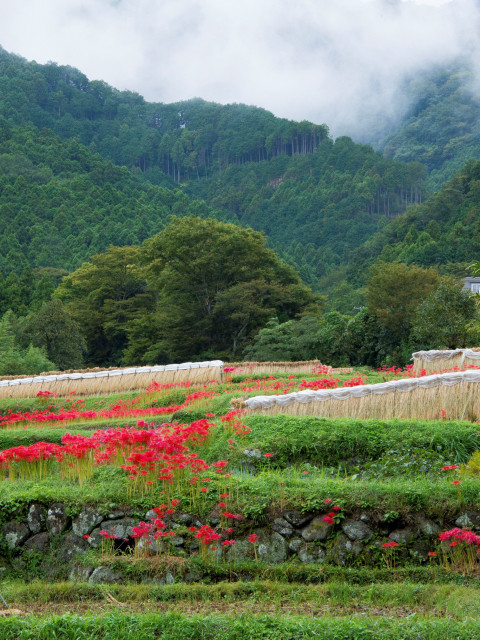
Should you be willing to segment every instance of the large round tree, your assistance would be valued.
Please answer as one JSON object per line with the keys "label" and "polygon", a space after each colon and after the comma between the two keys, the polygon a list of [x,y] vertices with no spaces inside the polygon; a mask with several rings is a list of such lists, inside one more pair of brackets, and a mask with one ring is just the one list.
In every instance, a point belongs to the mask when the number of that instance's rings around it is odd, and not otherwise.
{"label": "large round tree", "polygon": [[[259,232],[208,218],[187,217],[175,219],[159,234],[145,242],[142,254],[150,287],[159,294],[155,315],[136,322],[131,331],[128,360],[179,360],[202,357],[223,356],[235,356],[246,342],[273,316],[284,321],[317,306],[316,297],[301,281],[295,270],[281,260],[274,251],[266,247],[265,237]],[[146,333],[152,338],[144,353]]]}

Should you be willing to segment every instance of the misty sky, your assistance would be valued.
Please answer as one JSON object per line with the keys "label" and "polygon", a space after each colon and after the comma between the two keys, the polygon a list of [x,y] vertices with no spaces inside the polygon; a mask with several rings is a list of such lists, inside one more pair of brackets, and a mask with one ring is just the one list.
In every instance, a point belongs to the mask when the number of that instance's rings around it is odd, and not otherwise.
{"label": "misty sky", "polygon": [[0,44],[8,51],[41,63],[52,61],[78,68],[91,79],[102,79],[117,88],[139,92],[149,101],[170,102],[197,97],[222,103],[241,102],[266,108],[279,116],[328,124],[335,135],[359,133],[367,122],[380,116],[392,117],[404,107],[398,89],[402,77],[433,63],[442,63],[464,52],[475,61],[480,55],[480,9],[476,0],[107,0],[0,0]]}

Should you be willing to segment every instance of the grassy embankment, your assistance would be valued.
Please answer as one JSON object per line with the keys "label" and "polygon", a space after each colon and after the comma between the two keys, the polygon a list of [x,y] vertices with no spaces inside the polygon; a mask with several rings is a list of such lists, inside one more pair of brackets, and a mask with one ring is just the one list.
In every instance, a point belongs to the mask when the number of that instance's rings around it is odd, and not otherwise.
{"label": "grassy embankment", "polygon": [[[169,554],[152,558],[102,554],[99,550],[89,552],[83,562],[126,569],[127,582],[108,586],[47,580],[38,557],[30,557],[27,564],[32,581],[26,582],[22,569],[5,553],[5,577],[0,591],[10,606],[31,615],[0,621],[2,638],[109,638],[116,640],[123,638],[310,638],[471,638],[480,635],[477,569],[443,564],[440,554],[427,562],[413,555],[407,543],[396,549],[396,568],[381,547],[367,544],[361,554],[349,558],[340,566],[329,560],[321,564],[303,564],[294,558],[287,563],[215,561],[211,558],[186,557],[176,566]],[[234,535],[241,537],[266,526],[273,518],[292,508],[304,513],[321,513],[327,498],[339,503],[347,518],[366,512],[377,525],[406,526],[420,516],[451,522],[462,512],[478,509],[480,481],[476,475],[442,470],[442,466],[465,463],[480,446],[480,431],[475,423],[438,421],[396,421],[302,418],[289,416],[247,417],[241,435],[219,417],[226,414],[232,397],[297,390],[304,378],[308,383],[319,376],[275,376],[274,381],[241,377],[208,388],[213,394],[192,400],[175,413],[184,422],[209,415],[209,435],[201,442],[187,445],[208,463],[226,459],[230,478],[213,478],[208,493],[200,498],[178,481],[167,497],[180,500],[180,509],[204,519],[216,511],[219,487],[228,488],[229,509],[244,516]],[[127,506],[138,519],[165,498],[161,481],[151,491],[133,490],[125,471],[116,462],[96,467],[81,485],[73,478],[66,482],[61,476],[61,463],[52,462],[47,477],[24,479],[21,469],[0,484],[0,520],[24,516],[28,504],[35,500],[45,504],[63,501],[73,516],[87,504],[107,509]],[[41,441],[59,444],[65,432],[90,436],[98,429],[116,429],[139,422],[136,415],[55,421],[18,420],[5,424],[0,432],[0,450]],[[139,394],[83,399],[82,411],[110,410],[114,406],[138,409],[183,405],[190,390],[173,388],[160,391],[155,396]],[[47,411],[38,399],[1,400],[0,415]],[[72,400],[56,398],[50,402],[52,414],[72,411]],[[160,569],[171,571],[176,584],[154,585],[151,581]],[[172,419],[172,413],[141,418],[154,428]],[[188,568],[202,577],[196,585],[181,582]],[[364,375],[367,382],[382,381],[381,374]],[[258,457],[247,456],[244,451],[259,451]],[[439,550],[439,543],[431,540],[432,548]],[[340,521],[332,535],[340,534]],[[349,380],[352,374],[335,377]]]}

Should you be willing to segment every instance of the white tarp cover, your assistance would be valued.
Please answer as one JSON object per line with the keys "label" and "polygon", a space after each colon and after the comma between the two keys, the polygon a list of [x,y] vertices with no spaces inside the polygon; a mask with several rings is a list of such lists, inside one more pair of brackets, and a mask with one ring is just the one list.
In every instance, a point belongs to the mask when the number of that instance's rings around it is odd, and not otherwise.
{"label": "white tarp cover", "polygon": [[62,374],[47,376],[41,376],[15,379],[13,380],[0,380],[0,387],[21,385],[24,384],[38,383],[43,384],[58,381],[88,379],[115,376],[171,371],[212,367],[223,367],[223,362],[219,360],[212,361],[164,365],[148,366],[144,367],[95,372],[89,373],[80,373]]}
{"label": "white tarp cover", "polygon": [[411,358],[414,360],[421,360],[429,362],[433,362],[437,360],[447,360],[459,355],[462,355],[462,363],[466,358],[476,360],[480,360],[480,352],[469,349],[457,349],[455,350],[437,350],[421,351],[413,353]]}
{"label": "white tarp cover", "polygon": [[480,383],[480,370],[470,370],[463,372],[457,372],[406,379],[389,381],[384,383],[336,389],[327,389],[315,391],[307,390],[284,395],[258,396],[244,400],[247,407],[252,410],[261,409],[269,409],[276,405],[287,406],[295,402],[305,403],[332,400],[346,400],[350,398],[356,398],[390,393],[411,391],[418,388],[428,388],[437,387],[441,385],[450,386],[464,382],[471,383]]}

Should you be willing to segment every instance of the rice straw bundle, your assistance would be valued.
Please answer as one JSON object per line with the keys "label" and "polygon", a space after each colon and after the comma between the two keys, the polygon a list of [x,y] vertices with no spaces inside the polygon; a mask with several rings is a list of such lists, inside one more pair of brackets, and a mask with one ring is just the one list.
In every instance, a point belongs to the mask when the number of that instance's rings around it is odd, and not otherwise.
{"label": "rice straw bundle", "polygon": [[468,365],[480,366],[480,351],[476,348],[472,349],[439,350],[421,351],[412,354],[412,358],[414,363],[413,370],[418,373],[423,369],[428,373],[439,372],[446,369],[451,369],[455,367],[463,368]]}
{"label": "rice straw bundle", "polygon": [[211,361],[210,362],[190,363],[134,368],[99,370],[95,371],[85,370],[79,372],[52,374],[30,377],[25,376],[16,378],[6,377],[0,380],[0,397],[35,397],[40,390],[55,393],[61,396],[66,396],[73,391],[78,395],[99,395],[145,389],[154,382],[161,384],[190,381],[194,383],[204,383],[214,380],[221,381],[223,376],[223,361]]}
{"label": "rice straw bundle", "polygon": [[[295,373],[313,373],[316,367],[323,366],[319,360],[312,360],[310,361],[292,361],[260,362],[238,362],[225,364],[226,368],[234,367],[240,370],[238,373],[244,373],[250,375],[262,373],[276,373],[280,372]],[[340,373],[350,373],[354,370],[351,368],[336,368],[328,367],[329,374]]]}
{"label": "rice straw bundle", "polygon": [[310,415],[326,417],[348,417],[365,419],[372,418],[384,419],[399,418],[436,419],[440,418],[478,420],[480,416],[480,370],[466,371],[399,380],[373,385],[363,385],[338,389],[309,390],[277,396],[258,396],[236,403],[237,408],[247,408],[247,414],[260,413],[284,413],[296,415]]}

